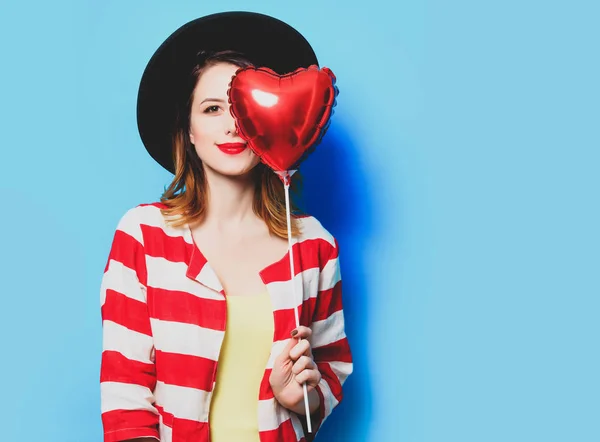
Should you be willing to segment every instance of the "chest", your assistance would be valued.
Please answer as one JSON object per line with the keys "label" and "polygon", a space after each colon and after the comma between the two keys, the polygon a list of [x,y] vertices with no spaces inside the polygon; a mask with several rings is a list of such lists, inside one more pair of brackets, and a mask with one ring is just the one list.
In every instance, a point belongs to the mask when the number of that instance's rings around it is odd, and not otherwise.
{"label": "chest", "polygon": [[[229,240],[219,241],[208,236],[193,236],[189,230],[181,236],[171,235],[148,236],[146,261],[147,273],[147,300],[155,346],[158,352],[156,358],[161,361],[162,367],[172,364],[186,366],[186,361],[160,359],[162,354],[177,354],[198,356],[207,361],[217,361],[226,327],[227,313],[227,302],[221,291],[228,295],[240,296],[265,293],[269,294],[274,326],[273,340],[276,344],[289,338],[290,331],[296,326],[295,311],[296,306],[301,324],[308,326],[312,318],[319,289],[320,273],[318,255],[315,241],[298,242],[294,244],[295,279],[290,281],[288,249],[287,241],[247,241],[237,242]],[[212,373],[211,369],[196,369],[190,365],[190,371]],[[208,383],[201,388],[209,388],[213,384]]]}
{"label": "chest", "polygon": [[260,274],[262,270],[285,257],[288,247],[287,240],[269,235],[264,233],[244,236],[233,236],[207,231],[194,231],[192,235],[196,244],[201,248],[202,252],[221,283],[226,294],[232,296],[256,295],[264,292],[266,288]]}

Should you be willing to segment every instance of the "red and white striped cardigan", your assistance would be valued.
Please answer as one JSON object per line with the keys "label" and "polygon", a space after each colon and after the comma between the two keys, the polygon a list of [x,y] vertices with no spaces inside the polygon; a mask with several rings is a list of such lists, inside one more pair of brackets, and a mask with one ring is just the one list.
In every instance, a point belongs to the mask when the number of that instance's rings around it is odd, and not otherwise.
{"label": "red and white striped cardigan", "polygon": [[[105,442],[113,442],[142,437],[153,437],[163,442],[210,441],[209,410],[214,388],[220,350],[226,327],[226,303],[223,288],[193,239],[188,225],[177,228],[166,225],[160,210],[161,202],[132,207],[119,219],[101,285],[101,308],[103,339],[100,381],[101,387],[101,408]],[[322,378],[317,388],[320,400],[319,410],[313,417],[313,434],[342,399],[342,385],[353,369],[351,353],[345,332],[337,241],[314,217],[299,217],[302,234],[293,242],[296,293],[304,299],[297,302],[301,324],[312,328],[311,347]],[[265,370],[258,398],[258,428],[261,442],[306,441],[304,418],[281,406],[274,398],[269,379],[274,360],[288,341],[295,324],[293,292],[290,279],[289,258],[287,254],[259,272],[273,303],[274,335],[270,357]]]}

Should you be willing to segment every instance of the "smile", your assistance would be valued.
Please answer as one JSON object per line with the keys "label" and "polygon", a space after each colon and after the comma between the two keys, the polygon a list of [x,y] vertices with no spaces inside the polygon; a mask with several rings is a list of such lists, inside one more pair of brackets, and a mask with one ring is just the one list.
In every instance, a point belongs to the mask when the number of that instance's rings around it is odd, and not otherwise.
{"label": "smile", "polygon": [[247,149],[247,145],[244,143],[226,143],[222,144],[217,144],[217,147],[223,152],[230,155],[235,155],[240,153]]}

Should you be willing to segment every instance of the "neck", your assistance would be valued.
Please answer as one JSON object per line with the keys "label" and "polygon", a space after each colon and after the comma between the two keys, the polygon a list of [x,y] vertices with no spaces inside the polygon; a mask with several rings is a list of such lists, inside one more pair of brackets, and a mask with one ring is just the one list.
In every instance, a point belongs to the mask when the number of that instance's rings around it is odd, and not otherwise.
{"label": "neck", "polygon": [[205,166],[206,179],[207,178],[208,202],[206,214],[203,224],[225,229],[231,228],[236,229],[250,221],[254,220],[256,216],[253,212],[253,204],[255,188],[253,178],[251,172],[240,176],[226,176],[218,173]]}

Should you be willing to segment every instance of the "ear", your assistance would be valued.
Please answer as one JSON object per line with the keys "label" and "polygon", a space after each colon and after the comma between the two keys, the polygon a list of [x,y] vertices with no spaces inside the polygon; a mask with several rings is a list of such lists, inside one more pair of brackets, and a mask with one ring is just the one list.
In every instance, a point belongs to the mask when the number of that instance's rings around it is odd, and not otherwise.
{"label": "ear", "polygon": [[189,136],[190,142],[193,144],[195,144],[194,139],[194,137],[192,133],[190,131]]}

